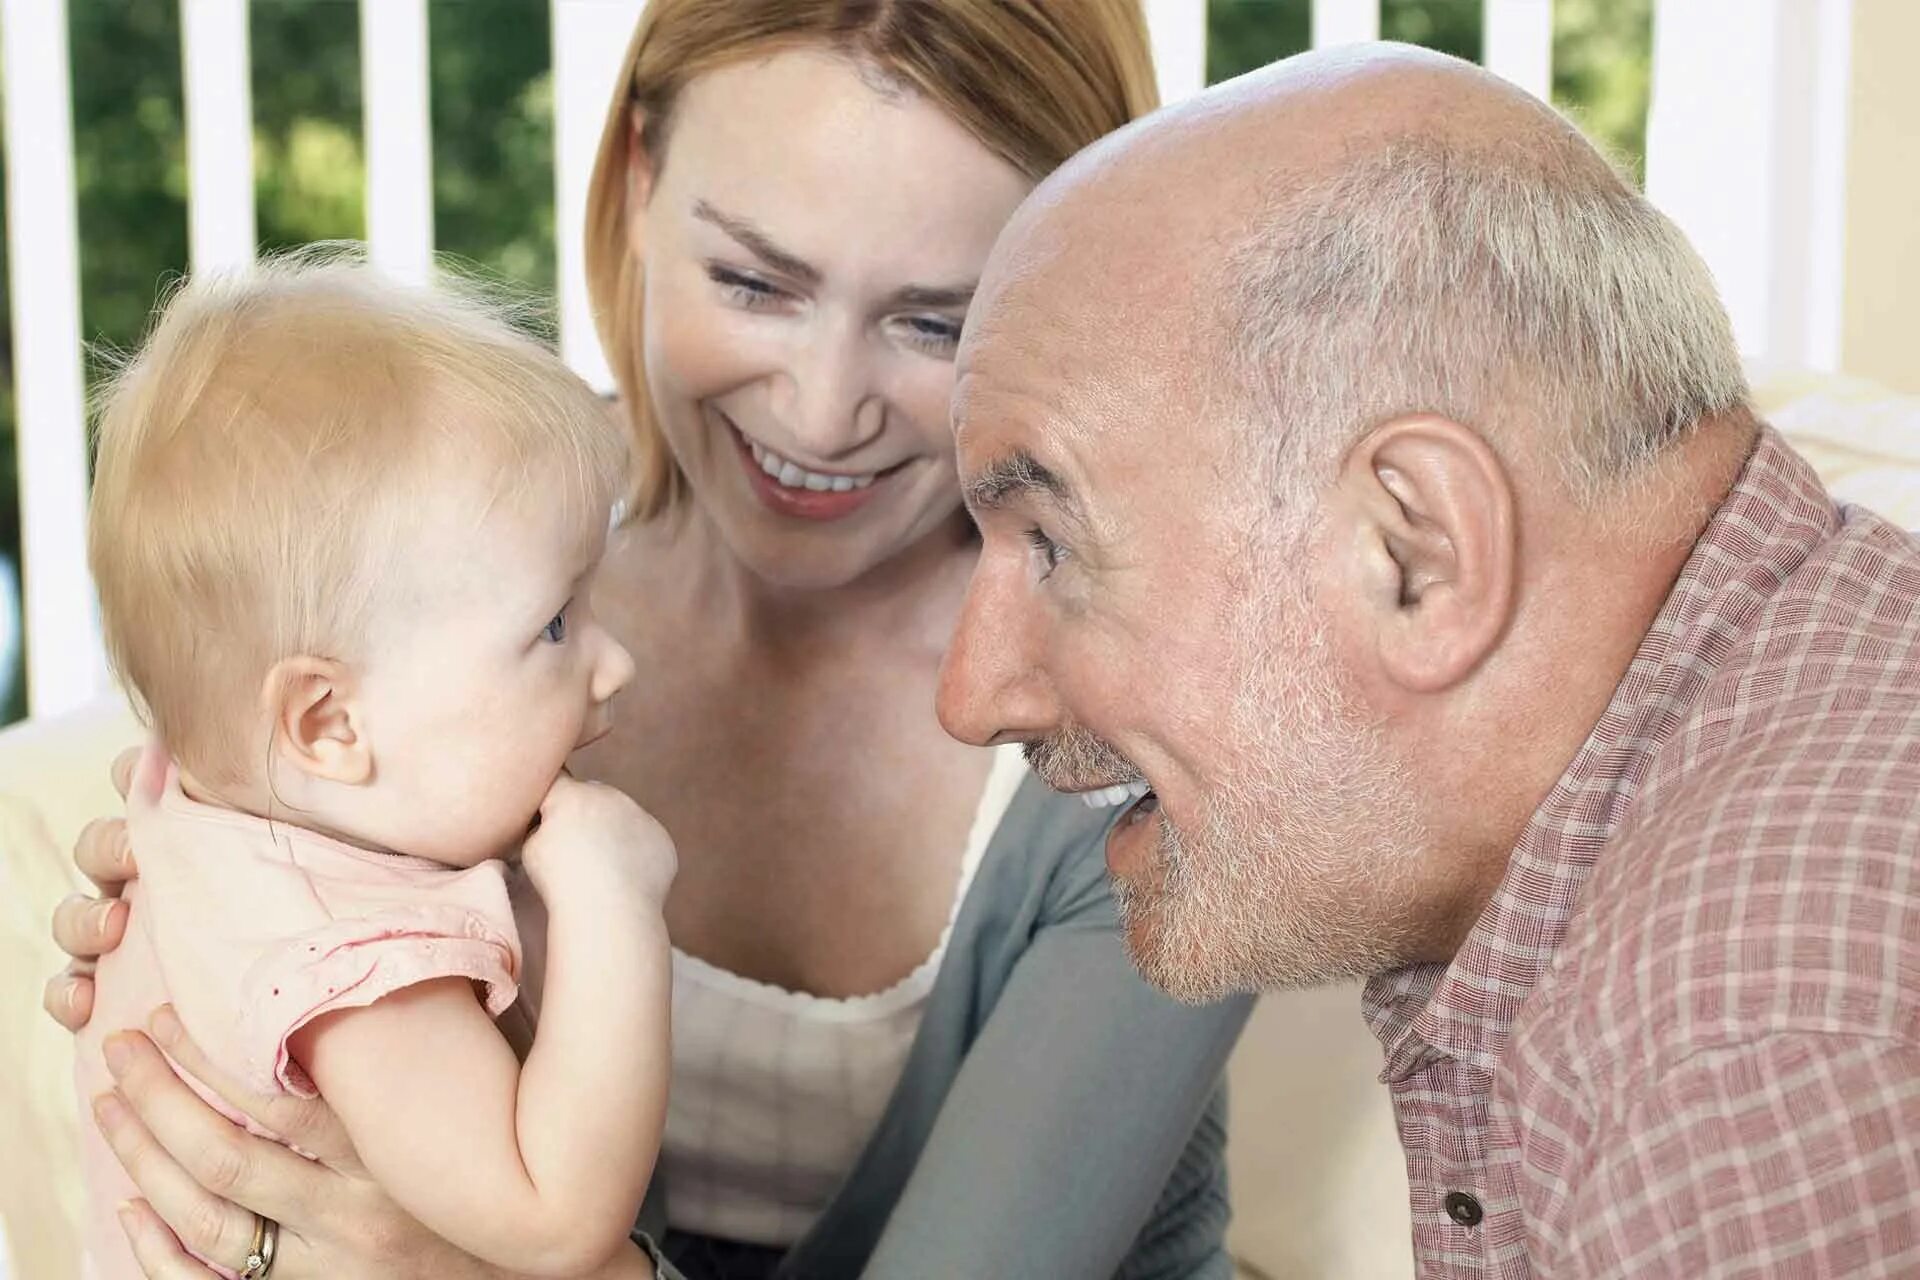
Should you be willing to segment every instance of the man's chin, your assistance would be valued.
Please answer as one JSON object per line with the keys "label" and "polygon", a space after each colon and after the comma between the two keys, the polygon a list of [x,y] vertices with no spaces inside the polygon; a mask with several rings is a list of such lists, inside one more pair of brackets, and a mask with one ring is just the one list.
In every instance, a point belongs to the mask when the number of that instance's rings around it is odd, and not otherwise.
{"label": "man's chin", "polygon": [[1195,1005],[1213,1004],[1232,995],[1315,988],[1368,976],[1381,966],[1353,957],[1343,964],[1340,948],[1323,939],[1273,937],[1270,931],[1287,923],[1274,920],[1255,921],[1181,897],[1161,884],[1145,887],[1110,877],[1126,951],[1144,980],[1179,1002]]}
{"label": "man's chin", "polygon": [[1144,980],[1179,1002],[1198,1006],[1215,1003],[1232,995],[1258,989],[1244,976],[1236,973],[1228,958],[1215,949],[1220,939],[1206,939],[1198,930],[1170,928],[1165,914],[1173,907],[1164,893],[1139,889],[1117,877],[1111,877],[1124,943],[1131,961]]}

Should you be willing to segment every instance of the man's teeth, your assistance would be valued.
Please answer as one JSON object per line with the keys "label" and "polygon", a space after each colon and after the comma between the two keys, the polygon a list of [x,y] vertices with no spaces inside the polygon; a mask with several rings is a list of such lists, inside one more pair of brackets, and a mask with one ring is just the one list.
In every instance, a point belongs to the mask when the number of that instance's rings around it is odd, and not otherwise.
{"label": "man's teeth", "polygon": [[749,439],[747,443],[754,459],[764,472],[783,486],[818,491],[844,492],[868,487],[876,480],[877,472],[856,476],[824,474],[810,471]]}
{"label": "man's teeth", "polygon": [[1143,780],[1132,783],[1117,785],[1098,790],[1081,793],[1081,798],[1088,807],[1097,809],[1117,806],[1144,797],[1150,790],[1149,784]]}

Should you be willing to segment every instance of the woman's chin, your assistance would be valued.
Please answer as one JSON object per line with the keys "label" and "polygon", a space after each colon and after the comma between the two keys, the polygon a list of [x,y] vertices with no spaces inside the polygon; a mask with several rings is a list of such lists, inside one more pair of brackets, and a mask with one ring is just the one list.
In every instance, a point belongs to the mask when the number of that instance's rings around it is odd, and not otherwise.
{"label": "woman's chin", "polygon": [[781,593],[804,594],[834,591],[854,584],[891,558],[886,549],[856,544],[810,547],[794,545],[798,539],[770,539],[734,548],[743,568],[768,588]]}
{"label": "woman's chin", "polygon": [[755,579],[771,589],[785,593],[828,592],[854,584],[895,559],[909,548],[891,531],[895,521],[870,518],[887,514],[872,510],[864,520],[826,523],[786,518],[757,508],[730,510],[721,522],[721,532],[734,559]]}

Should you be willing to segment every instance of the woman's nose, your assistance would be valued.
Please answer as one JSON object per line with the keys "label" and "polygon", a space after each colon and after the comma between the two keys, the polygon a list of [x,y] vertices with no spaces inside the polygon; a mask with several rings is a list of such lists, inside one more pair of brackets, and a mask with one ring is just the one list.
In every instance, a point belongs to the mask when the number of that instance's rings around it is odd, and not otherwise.
{"label": "woman's nose", "polygon": [[816,332],[806,346],[797,351],[782,381],[784,394],[776,396],[775,410],[794,442],[819,462],[831,462],[850,454],[879,434],[885,423],[885,402],[877,383],[876,359],[858,332]]}

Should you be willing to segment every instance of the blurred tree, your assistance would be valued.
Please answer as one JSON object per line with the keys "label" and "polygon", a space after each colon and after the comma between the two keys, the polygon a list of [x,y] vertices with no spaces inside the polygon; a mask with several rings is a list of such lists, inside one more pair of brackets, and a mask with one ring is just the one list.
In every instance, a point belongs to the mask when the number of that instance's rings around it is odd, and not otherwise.
{"label": "blurred tree", "polygon": [[1311,0],[1208,0],[1206,71],[1209,85],[1229,79],[1311,47]]}
{"label": "blurred tree", "polygon": [[[1651,68],[1651,0],[1553,0],[1553,100],[1640,183],[1644,181],[1644,143]],[[1214,84],[1310,47],[1311,0],[1209,0],[1207,67],[1208,82]],[[1482,0],[1380,0],[1381,38],[1417,44],[1478,62],[1483,43]]]}
{"label": "blurred tree", "polygon": [[1431,48],[1470,61],[1479,62],[1482,50],[1482,5],[1480,0],[1380,0],[1380,26],[1382,38]]}
{"label": "blurred tree", "polygon": [[249,7],[257,236],[263,252],[324,240],[364,239],[365,169],[361,139],[361,94],[357,0],[253,0]]}
{"label": "blurred tree", "polygon": [[548,297],[555,283],[551,54],[551,24],[546,5],[519,0],[431,0],[429,16],[436,248],[479,265],[489,272]]}
{"label": "blurred tree", "polygon": [[1652,0],[1554,0],[1553,102],[1611,154],[1616,163],[1644,188],[1645,144],[1652,64]]}

